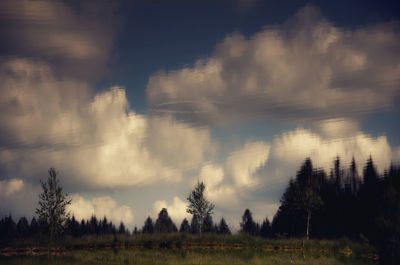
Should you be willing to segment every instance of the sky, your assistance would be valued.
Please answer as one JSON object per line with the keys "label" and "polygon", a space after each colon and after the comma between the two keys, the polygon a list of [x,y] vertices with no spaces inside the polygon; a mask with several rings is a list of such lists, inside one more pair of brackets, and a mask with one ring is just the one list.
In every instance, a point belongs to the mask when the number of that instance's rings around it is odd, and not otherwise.
{"label": "sky", "polygon": [[310,157],[315,167],[329,172],[337,155],[346,167],[354,156],[360,174],[366,161],[371,155],[380,174],[392,164],[400,162],[400,64],[400,10],[398,1],[300,1],[248,0],[180,1],[170,0],[126,1],[49,1],[5,0],[0,3],[0,215],[33,217],[41,189],[39,180],[46,180],[49,167],[55,167],[59,173],[60,184],[73,200],[67,210],[79,219],[105,215],[117,225],[121,220],[131,229],[135,226],[141,228],[147,215],[155,219],[162,208],[166,208],[177,226],[186,216],[187,197],[198,180],[205,182],[207,198],[215,204],[214,221],[224,217],[233,230],[237,230],[244,210],[249,207],[257,221],[273,218],[284,190],[306,157]]}

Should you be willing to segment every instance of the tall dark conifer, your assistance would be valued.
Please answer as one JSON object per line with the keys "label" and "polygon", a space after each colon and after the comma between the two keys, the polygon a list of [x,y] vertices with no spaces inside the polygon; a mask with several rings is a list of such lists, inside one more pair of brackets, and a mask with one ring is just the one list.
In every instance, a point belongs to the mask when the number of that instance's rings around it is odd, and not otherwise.
{"label": "tall dark conifer", "polygon": [[147,234],[153,234],[154,230],[154,225],[152,220],[149,215],[148,217],[145,221],[144,225],[142,229],[142,233]]}
{"label": "tall dark conifer", "polygon": [[221,234],[230,235],[231,233],[231,232],[228,225],[227,224],[224,218],[221,218],[221,219],[218,226],[218,233]]}
{"label": "tall dark conifer", "polygon": [[156,221],[154,228],[154,232],[159,233],[166,233],[177,232],[177,228],[175,224],[174,224],[172,220],[169,216],[166,208],[163,208],[160,212]]}
{"label": "tall dark conifer", "polygon": [[254,222],[251,211],[248,209],[246,209],[242,217],[242,222],[240,223],[241,229],[240,231],[243,233],[249,234],[255,236],[257,236],[259,232],[258,229],[256,222]]}
{"label": "tall dark conifer", "polygon": [[191,231],[190,226],[188,220],[185,218],[184,218],[180,226],[179,232],[184,233],[190,233],[190,229]]}

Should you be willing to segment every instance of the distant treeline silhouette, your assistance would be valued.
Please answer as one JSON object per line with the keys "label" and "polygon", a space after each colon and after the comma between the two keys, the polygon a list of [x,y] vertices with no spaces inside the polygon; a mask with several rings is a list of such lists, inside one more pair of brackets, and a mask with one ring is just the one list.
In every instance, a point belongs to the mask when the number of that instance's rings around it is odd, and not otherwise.
{"label": "distant treeline silhouette", "polygon": [[[305,159],[295,177],[291,179],[281,199],[281,204],[271,224],[267,217],[261,224],[254,221],[250,210],[246,209],[242,217],[240,233],[267,238],[283,238],[300,237],[322,239],[335,239],[344,237],[378,246],[382,258],[400,255],[400,167],[393,165],[381,175],[378,174],[371,157],[366,162],[361,176],[357,171],[357,167],[354,158],[347,169],[342,166],[339,157],[337,157],[329,174],[322,169],[313,167],[311,159]],[[88,220],[77,221],[74,216],[66,220],[61,236],[81,237],[86,235],[131,234],[135,235],[142,234],[172,233],[177,232],[199,234],[199,221],[195,214],[190,222],[185,218],[178,229],[168,214],[167,209],[163,208],[154,223],[150,216],[146,219],[142,228],[135,227],[131,233],[122,222],[117,227],[105,217],[99,221],[94,215]],[[38,221],[34,216],[30,222],[24,217],[20,218],[17,224],[9,214],[0,220],[0,244],[5,245],[11,240],[22,238],[39,237],[45,233],[48,224]],[[232,234],[224,218],[214,224],[211,214],[207,214],[202,223],[202,233]]]}
{"label": "distant treeline silhouette", "polygon": [[[61,236],[68,236],[79,237],[89,235],[110,235],[123,234],[127,235],[150,234],[172,233],[176,232],[198,234],[198,226],[196,218],[192,218],[191,225],[185,217],[182,222],[179,231],[168,214],[167,209],[163,208],[160,212],[155,223],[149,216],[146,220],[142,228],[138,229],[136,226],[131,233],[121,221],[118,227],[106,218],[100,219],[94,216],[87,220],[77,221],[74,216],[66,220],[64,230]],[[32,237],[37,238],[46,237],[48,224],[38,221],[34,216],[30,222],[25,217],[21,217],[17,223],[13,219],[11,215],[3,217],[0,221],[0,238],[2,245],[6,245],[6,243],[12,240]],[[203,233],[231,234],[230,230],[223,217],[218,224],[214,224],[211,215],[208,215],[204,222]]]}

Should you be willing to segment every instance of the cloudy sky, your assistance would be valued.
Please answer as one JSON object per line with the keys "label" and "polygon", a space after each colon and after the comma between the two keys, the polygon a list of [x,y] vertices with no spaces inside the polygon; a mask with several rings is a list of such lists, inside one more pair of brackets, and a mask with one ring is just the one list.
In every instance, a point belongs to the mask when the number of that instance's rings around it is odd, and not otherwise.
{"label": "cloudy sky", "polygon": [[274,215],[284,188],[306,157],[311,157],[315,166],[330,170],[334,157],[340,156],[345,165],[354,157],[360,173],[366,159],[372,155],[379,172],[400,160],[400,10],[397,1],[318,1],[230,0],[196,1],[155,0],[141,1],[50,1],[4,0],[0,5],[0,215],[11,213],[14,217],[33,216],[40,190],[40,179],[46,179],[49,167],[56,167],[63,187],[73,200],[69,210],[78,218],[87,218],[94,214],[101,218],[105,215],[114,222],[124,221],[128,227],[141,226],[148,215],[154,218],[164,206],[178,226],[186,216],[186,199],[197,180],[204,181],[207,188],[206,195],[216,205],[214,220],[225,217],[232,228],[237,228],[245,208],[250,208],[258,221]]}

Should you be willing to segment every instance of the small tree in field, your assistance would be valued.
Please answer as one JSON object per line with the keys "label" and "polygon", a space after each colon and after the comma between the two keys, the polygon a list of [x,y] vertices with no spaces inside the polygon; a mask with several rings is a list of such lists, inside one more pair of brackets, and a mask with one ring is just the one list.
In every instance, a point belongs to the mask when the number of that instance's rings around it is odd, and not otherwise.
{"label": "small tree in field", "polygon": [[203,182],[198,182],[193,191],[192,191],[187,199],[189,202],[189,204],[187,208],[187,212],[193,215],[193,217],[197,217],[199,232],[200,236],[201,235],[205,218],[209,215],[213,214],[212,210],[214,209],[215,205],[211,203],[205,198],[204,194],[205,186]]}
{"label": "small tree in field", "polygon": [[61,233],[64,228],[65,221],[66,221],[69,215],[66,211],[66,206],[72,202],[67,198],[68,194],[63,194],[62,189],[59,185],[59,181],[57,177],[58,172],[53,168],[50,168],[48,172],[49,172],[49,176],[46,182],[41,182],[42,192],[39,196],[39,208],[36,209],[36,213],[38,216],[39,220],[47,225],[48,230],[50,238],[50,242],[53,242],[54,237]]}

